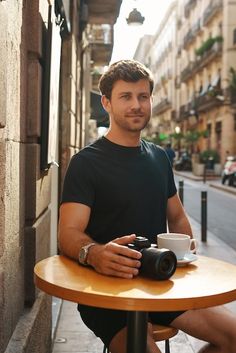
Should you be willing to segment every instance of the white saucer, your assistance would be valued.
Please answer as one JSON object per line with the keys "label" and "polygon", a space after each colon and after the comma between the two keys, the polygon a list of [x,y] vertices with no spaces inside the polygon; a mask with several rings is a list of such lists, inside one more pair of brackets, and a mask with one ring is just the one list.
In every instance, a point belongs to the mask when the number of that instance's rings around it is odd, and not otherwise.
{"label": "white saucer", "polygon": [[180,267],[185,266],[192,262],[197,260],[198,259],[197,255],[190,253],[188,254],[186,254],[184,258],[180,260],[177,260],[177,266]]}

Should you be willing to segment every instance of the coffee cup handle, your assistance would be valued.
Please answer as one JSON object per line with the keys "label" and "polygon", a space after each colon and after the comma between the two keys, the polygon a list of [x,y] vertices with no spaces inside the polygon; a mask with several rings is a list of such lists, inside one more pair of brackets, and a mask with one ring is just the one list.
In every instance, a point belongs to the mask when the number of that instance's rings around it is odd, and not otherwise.
{"label": "coffee cup handle", "polygon": [[[196,253],[197,247],[197,243],[196,239],[191,239],[190,242],[190,252],[192,253]],[[192,244],[194,244],[194,248],[192,250]]]}

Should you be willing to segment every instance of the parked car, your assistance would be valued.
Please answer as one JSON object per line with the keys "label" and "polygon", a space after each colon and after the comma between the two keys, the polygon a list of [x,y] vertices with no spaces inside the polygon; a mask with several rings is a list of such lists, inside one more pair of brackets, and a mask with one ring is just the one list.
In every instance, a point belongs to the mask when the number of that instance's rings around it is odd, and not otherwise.
{"label": "parked car", "polygon": [[225,184],[227,181],[229,186],[232,186],[236,187],[236,156],[228,156],[223,169],[222,174],[222,179],[221,177],[222,184]]}

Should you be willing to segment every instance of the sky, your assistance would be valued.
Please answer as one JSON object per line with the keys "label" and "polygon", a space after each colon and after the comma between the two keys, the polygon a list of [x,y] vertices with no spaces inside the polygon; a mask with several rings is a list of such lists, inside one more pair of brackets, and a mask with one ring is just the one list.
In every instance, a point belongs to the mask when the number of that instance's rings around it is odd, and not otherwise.
{"label": "sky", "polygon": [[[169,6],[174,0],[123,0],[120,10],[120,14],[114,27],[114,44],[111,62],[123,59],[132,59],[138,44],[139,40],[146,34],[155,34]],[[137,9],[145,18],[143,25],[139,26],[129,26],[126,21],[126,19],[133,8],[137,8]]]}

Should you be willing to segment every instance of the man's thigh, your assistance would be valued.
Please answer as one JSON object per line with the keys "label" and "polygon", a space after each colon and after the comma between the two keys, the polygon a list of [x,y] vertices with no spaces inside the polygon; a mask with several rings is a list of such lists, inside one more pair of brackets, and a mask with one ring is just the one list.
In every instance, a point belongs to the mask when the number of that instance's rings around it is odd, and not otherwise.
{"label": "man's thigh", "polygon": [[189,310],[185,312],[172,321],[171,326],[181,330],[190,335],[201,340],[217,345],[225,340],[225,337],[231,334],[236,333],[236,320],[235,315],[228,310],[222,306],[217,306],[219,307],[214,307],[202,309]]}

